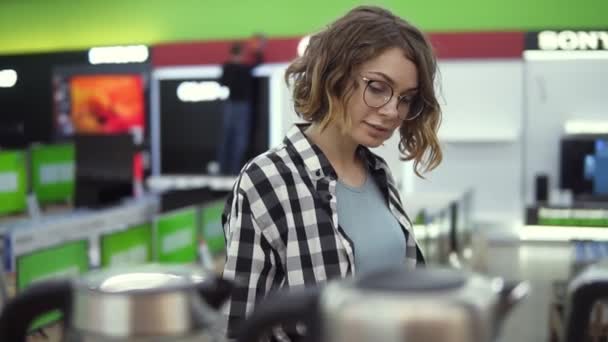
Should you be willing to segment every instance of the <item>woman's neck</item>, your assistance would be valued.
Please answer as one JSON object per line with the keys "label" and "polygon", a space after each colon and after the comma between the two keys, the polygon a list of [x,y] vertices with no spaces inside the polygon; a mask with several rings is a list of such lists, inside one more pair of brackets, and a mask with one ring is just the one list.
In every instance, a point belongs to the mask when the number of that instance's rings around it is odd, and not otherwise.
{"label": "woman's neck", "polygon": [[359,162],[356,155],[358,144],[353,141],[349,136],[343,135],[340,129],[337,125],[330,123],[323,131],[318,124],[313,123],[304,132],[309,139],[321,149],[338,174],[340,175],[357,166]]}

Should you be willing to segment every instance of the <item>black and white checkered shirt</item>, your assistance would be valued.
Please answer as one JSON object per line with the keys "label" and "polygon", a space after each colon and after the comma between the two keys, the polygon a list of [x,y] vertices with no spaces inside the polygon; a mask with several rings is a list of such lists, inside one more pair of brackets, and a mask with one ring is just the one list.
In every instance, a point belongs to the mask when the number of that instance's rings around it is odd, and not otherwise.
{"label": "black and white checkered shirt", "polygon": [[[338,222],[336,195],[336,173],[320,149],[310,143],[303,133],[304,126],[297,125],[291,128],[281,145],[251,160],[243,169],[227,201],[222,221],[226,239],[227,257],[223,277],[232,280],[238,280],[240,285],[235,288],[225,309],[228,321],[228,329],[230,337],[238,322],[251,312],[256,302],[264,298],[270,291],[286,287],[292,289],[322,283],[334,278],[342,278],[355,274],[355,253],[353,245]],[[366,148],[360,148],[359,152],[368,164],[371,174],[384,195],[391,211],[402,227],[406,240],[406,251],[403,263],[413,268],[419,262],[423,262],[422,255],[414,239],[412,225],[402,206],[399,194],[386,162]]]}

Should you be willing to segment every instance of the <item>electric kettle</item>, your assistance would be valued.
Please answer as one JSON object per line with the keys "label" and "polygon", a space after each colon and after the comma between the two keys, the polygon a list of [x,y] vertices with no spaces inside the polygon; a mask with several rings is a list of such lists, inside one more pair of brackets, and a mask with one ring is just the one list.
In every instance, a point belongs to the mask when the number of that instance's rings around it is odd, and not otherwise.
{"label": "electric kettle", "polygon": [[33,284],[7,303],[0,317],[0,341],[25,342],[27,331],[34,319],[47,312],[57,310],[62,311],[64,324],[63,340],[71,342],[174,341],[182,342],[214,340],[219,334],[216,328],[219,317],[218,309],[228,296],[232,288],[232,284],[212,274],[190,266],[174,266],[146,265],[133,268],[114,269],[105,271],[94,271],[80,278],[72,279],[41,281]]}
{"label": "electric kettle", "polygon": [[577,342],[586,341],[588,335],[590,323],[590,316],[595,307],[597,309],[605,310],[606,305],[595,306],[595,304],[608,299],[608,261],[601,261],[586,268],[577,275],[569,282],[566,296],[565,313],[565,330],[564,334],[566,342]]}
{"label": "electric kettle", "polygon": [[328,282],[326,286],[279,293],[259,304],[247,320],[243,321],[238,330],[238,342],[258,341],[276,327],[297,327],[304,341],[329,342],[353,342],[372,341],[395,342],[443,342],[484,342],[496,340],[503,319],[513,306],[527,295],[529,288],[525,281],[509,284],[498,278],[490,279],[477,274],[448,269],[424,269],[408,270],[400,268],[392,268],[372,273],[353,279]]}

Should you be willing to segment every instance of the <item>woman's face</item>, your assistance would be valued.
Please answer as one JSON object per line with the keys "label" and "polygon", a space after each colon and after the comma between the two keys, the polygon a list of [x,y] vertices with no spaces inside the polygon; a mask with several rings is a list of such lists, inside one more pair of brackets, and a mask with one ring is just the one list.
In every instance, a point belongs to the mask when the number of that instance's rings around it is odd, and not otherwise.
{"label": "woman's face", "polygon": [[[351,128],[347,133],[356,144],[368,147],[377,147],[390,138],[403,121],[399,113],[403,116],[403,106],[407,106],[407,101],[411,101],[417,93],[418,81],[416,65],[405,57],[403,50],[399,48],[390,48],[375,58],[361,65],[357,72],[353,77],[357,85],[346,106],[346,110],[351,122]],[[377,99],[389,99],[391,87],[393,95],[388,102]]]}

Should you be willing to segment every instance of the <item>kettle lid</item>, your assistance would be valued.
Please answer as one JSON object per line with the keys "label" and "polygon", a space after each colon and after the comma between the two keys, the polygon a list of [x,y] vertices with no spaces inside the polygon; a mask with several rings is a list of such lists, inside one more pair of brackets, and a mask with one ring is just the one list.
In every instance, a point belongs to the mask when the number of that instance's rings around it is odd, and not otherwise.
{"label": "kettle lid", "polygon": [[208,280],[218,280],[214,274],[193,266],[164,265],[150,264],[146,265],[127,266],[91,272],[75,282],[75,290],[70,321],[74,331],[101,336],[110,339],[135,339],[146,336],[189,336],[202,333],[214,325],[218,315],[216,308],[211,306],[204,293],[213,294],[213,288],[205,288],[210,282],[212,287],[220,283],[216,281],[208,282]]}
{"label": "kettle lid", "polygon": [[77,283],[78,288],[85,288],[96,292],[108,294],[117,293],[138,293],[161,292],[165,290],[172,291],[189,288],[204,281],[211,275],[204,272],[197,268],[179,265],[168,265],[151,264],[143,265],[111,268],[107,270],[100,270],[89,274],[80,279]]}
{"label": "kettle lid", "polygon": [[417,292],[440,291],[452,290],[463,287],[467,280],[467,276],[460,271],[448,269],[426,269],[422,268],[418,269],[410,270],[402,268],[389,268],[378,271],[369,273],[359,278],[355,283],[357,288],[365,290],[374,290],[396,292],[412,291]]}

